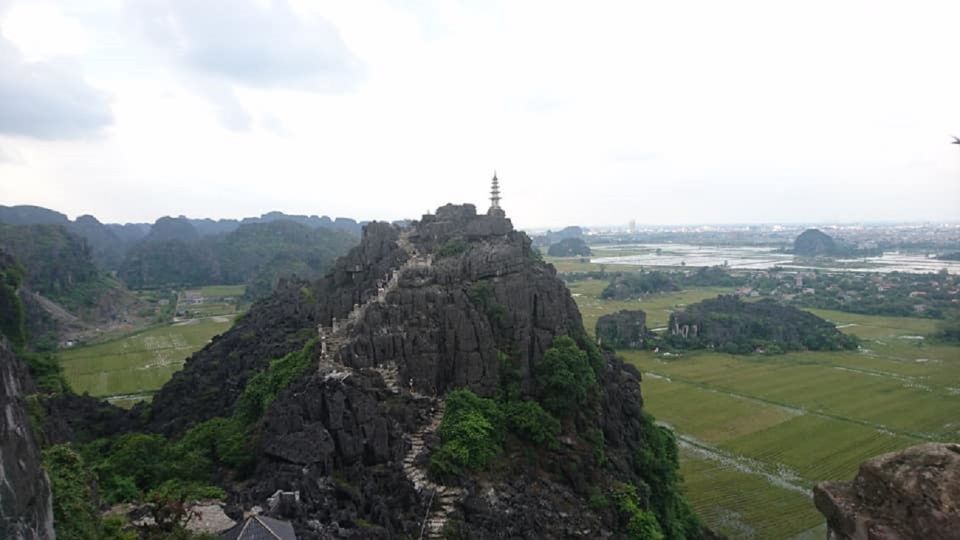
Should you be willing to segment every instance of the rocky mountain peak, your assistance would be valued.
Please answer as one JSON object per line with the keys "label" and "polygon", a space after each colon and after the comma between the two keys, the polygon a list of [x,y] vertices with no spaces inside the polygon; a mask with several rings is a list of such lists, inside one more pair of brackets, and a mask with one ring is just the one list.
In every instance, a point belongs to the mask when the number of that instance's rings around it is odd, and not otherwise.
{"label": "rocky mountain peak", "polygon": [[[286,280],[272,297],[257,304],[229,331],[192,357],[152,401],[150,426],[173,436],[206,419],[233,415],[249,382],[270,369],[271,361],[292,352],[308,362],[304,371],[269,402],[256,422],[256,463],[253,475],[233,491],[233,501],[245,510],[259,507],[274,516],[292,520],[301,538],[351,537],[366,538],[410,537],[440,538],[454,530],[468,537],[515,536],[604,536],[626,527],[616,507],[592,509],[587,501],[598,490],[630,498],[651,528],[690,528],[689,538],[699,536],[699,525],[675,490],[676,450],[671,438],[642,412],[638,372],[611,355],[602,355],[587,336],[575,302],[553,267],[544,263],[526,235],[501,214],[478,215],[473,205],[448,205],[403,226],[377,222],[365,225],[361,242],[317,282]],[[522,411],[516,421],[547,422],[556,445],[495,436],[487,443],[501,447],[500,465],[483,474],[440,475],[429,466],[445,441],[439,434],[452,395],[498,409]],[[550,375],[542,365],[578,361],[585,381],[582,400],[559,420],[540,407]],[[558,342],[567,347],[572,359],[548,358],[548,351]],[[643,448],[645,458],[663,461],[657,467],[635,458]],[[647,485],[662,487],[653,498]]]}

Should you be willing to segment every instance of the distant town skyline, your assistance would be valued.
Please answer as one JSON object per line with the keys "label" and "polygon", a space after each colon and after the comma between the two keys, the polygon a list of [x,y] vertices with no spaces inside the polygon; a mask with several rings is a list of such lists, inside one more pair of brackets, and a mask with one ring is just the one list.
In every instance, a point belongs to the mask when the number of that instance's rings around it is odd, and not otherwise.
{"label": "distant town skyline", "polygon": [[494,168],[501,181],[503,209],[518,227],[533,229],[568,225],[786,223],[941,222],[960,219],[960,153],[950,141],[960,130],[960,76],[954,52],[960,4],[947,0],[910,2],[810,2],[789,6],[760,1],[657,3],[599,2],[588,6],[550,2],[346,3],[304,0],[123,1],[0,0],[0,205],[35,204],[71,215],[92,214],[105,222],[151,222],[163,215],[220,218],[256,216],[269,211],[389,220],[416,217],[447,202],[471,202],[484,209]]}

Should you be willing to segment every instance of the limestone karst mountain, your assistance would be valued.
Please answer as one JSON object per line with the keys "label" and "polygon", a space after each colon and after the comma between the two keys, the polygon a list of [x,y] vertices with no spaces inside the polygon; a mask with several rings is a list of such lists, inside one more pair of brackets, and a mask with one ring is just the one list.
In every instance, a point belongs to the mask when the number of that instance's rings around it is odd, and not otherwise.
{"label": "limestone karst mountain", "polygon": [[837,250],[837,245],[833,238],[818,229],[807,229],[800,234],[794,241],[794,253],[799,256],[804,257],[830,256],[836,254]]}
{"label": "limestone karst mountain", "polygon": [[[587,336],[574,301],[552,267],[542,262],[527,237],[499,215],[478,215],[472,205],[447,205],[404,228],[382,223],[368,224],[361,242],[318,282],[286,282],[274,296],[254,306],[236,326],[189,360],[155,398],[149,412],[148,428],[176,438],[202,422],[250,413],[250,390],[279,365],[270,361],[290,353],[307,355],[310,367],[267,402],[257,401],[255,458],[249,478],[226,485],[239,509],[260,508],[272,515],[292,520],[302,538],[350,536],[363,538],[426,537],[460,534],[470,537],[541,537],[600,536],[646,528],[668,538],[695,538],[706,535],[679,493],[676,448],[671,435],[643,412],[638,372],[611,355],[602,355]],[[449,397],[460,412],[465,401],[513,411],[549,405],[552,380],[542,367],[560,360],[550,346],[565,343],[588,371],[582,400],[565,415],[558,413],[554,430],[538,444],[505,427],[493,441],[495,455],[480,469],[463,468],[458,475],[437,468],[434,458],[446,442]]]}

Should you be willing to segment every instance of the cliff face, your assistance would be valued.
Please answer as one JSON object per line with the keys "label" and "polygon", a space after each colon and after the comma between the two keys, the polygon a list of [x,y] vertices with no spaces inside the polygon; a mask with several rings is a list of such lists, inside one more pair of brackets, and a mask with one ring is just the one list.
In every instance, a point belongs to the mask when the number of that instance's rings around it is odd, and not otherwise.
{"label": "cliff face", "polygon": [[52,500],[48,478],[42,468],[40,451],[27,417],[24,396],[36,391],[25,366],[12,352],[6,339],[0,336],[0,407],[4,412],[0,417],[0,490],[0,538],[40,540],[55,538],[53,526]]}
{"label": "cliff face", "polygon": [[822,482],[814,489],[814,503],[827,520],[830,538],[838,540],[859,539],[907,539],[944,540],[956,538],[960,530],[960,444],[929,443],[876,457],[861,464],[859,472],[853,482]]}

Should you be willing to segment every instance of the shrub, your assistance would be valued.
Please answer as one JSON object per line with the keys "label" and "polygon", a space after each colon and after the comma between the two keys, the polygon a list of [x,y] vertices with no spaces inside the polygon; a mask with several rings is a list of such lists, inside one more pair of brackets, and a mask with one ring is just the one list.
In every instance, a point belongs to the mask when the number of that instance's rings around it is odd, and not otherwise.
{"label": "shrub", "polygon": [[607,461],[605,441],[605,437],[604,432],[600,429],[594,429],[587,433],[584,438],[589,442],[590,442],[593,448],[595,463],[599,466],[603,466]]}
{"label": "shrub", "polygon": [[236,402],[234,415],[242,423],[248,425],[257,421],[279,393],[300,376],[311,366],[316,340],[311,340],[300,351],[296,351],[271,362],[267,370],[257,374],[248,381],[243,392]]}
{"label": "shrub", "polygon": [[532,401],[513,401],[503,404],[504,416],[507,428],[518,436],[538,445],[555,447],[557,443],[557,437],[561,430],[560,422],[541,407],[539,403]]}
{"label": "shrub", "polygon": [[547,410],[560,418],[570,417],[579,407],[584,405],[589,397],[597,388],[596,377],[586,352],[579,349],[573,339],[566,336],[560,336],[555,339],[539,364],[534,368],[540,390],[540,401]]}
{"label": "shrub", "polygon": [[451,257],[460,255],[466,252],[469,248],[469,244],[464,240],[460,238],[454,238],[447,241],[443,244],[437,247],[434,251],[434,255],[438,258]]}
{"label": "shrub", "polygon": [[617,484],[610,496],[615,502],[617,511],[621,519],[625,524],[624,528],[628,538],[635,540],[664,540],[664,535],[656,516],[643,508],[635,486],[628,484]]}
{"label": "shrub", "polygon": [[460,475],[466,470],[477,470],[485,468],[501,451],[503,417],[498,404],[493,400],[479,397],[469,390],[461,389],[448,394],[445,413],[438,431],[443,445],[431,456],[431,467],[436,473]]}
{"label": "shrub", "polygon": [[207,460],[212,464],[223,465],[243,473],[249,472],[255,459],[250,437],[247,432],[247,428],[236,418],[228,418],[216,417],[195,426],[185,433],[177,444],[182,454],[192,454]]}
{"label": "shrub", "polygon": [[646,482],[650,490],[650,505],[667,539],[670,540],[699,537],[702,525],[679,490],[681,478],[678,472],[678,453],[674,434],[668,428],[656,425],[652,416],[645,412],[640,416],[645,436],[640,447],[634,457],[634,466],[638,473]]}
{"label": "shrub", "polygon": [[48,353],[26,353],[21,356],[27,365],[31,375],[38,387],[48,392],[57,394],[65,392],[69,390],[69,386],[67,382],[62,368],[56,357]]}
{"label": "shrub", "polygon": [[54,520],[57,537],[62,540],[132,540],[133,535],[121,531],[118,523],[113,520],[102,520],[99,513],[99,504],[95,488],[95,476],[85,462],[82,456],[68,445],[55,445],[43,451],[43,463],[49,477],[53,499]]}

